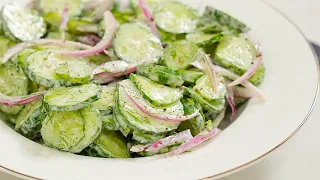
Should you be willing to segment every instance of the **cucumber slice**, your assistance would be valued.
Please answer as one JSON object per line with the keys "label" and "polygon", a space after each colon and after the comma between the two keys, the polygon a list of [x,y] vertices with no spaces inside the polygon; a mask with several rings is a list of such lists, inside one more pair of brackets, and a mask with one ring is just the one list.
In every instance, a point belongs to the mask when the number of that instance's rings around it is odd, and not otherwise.
{"label": "cucumber slice", "polygon": [[122,25],[119,27],[115,38],[113,44],[116,54],[123,60],[129,63],[135,63],[140,62],[144,60],[148,60],[148,62],[153,63],[157,62],[163,55],[163,49],[162,44],[160,40],[157,36],[153,34],[152,29],[147,26],[143,24],[139,23],[128,23]]}
{"label": "cucumber slice", "polygon": [[60,17],[65,7],[68,6],[68,13],[69,19],[72,19],[74,17],[80,16],[82,12],[83,8],[83,5],[82,0],[37,0],[35,4],[36,4],[38,10],[39,9],[40,10],[42,14],[46,15],[50,13],[53,14],[55,14],[59,19],[59,21],[61,21],[60,18],[62,17]]}
{"label": "cucumber slice", "polygon": [[212,85],[208,76],[206,74],[199,79],[197,81],[195,86],[193,87],[194,91],[195,91],[201,95],[201,96],[210,101],[214,101],[216,100],[223,99],[226,97],[227,87],[225,80],[223,77],[219,76],[216,77],[218,87],[217,88],[217,93],[214,92]]}
{"label": "cucumber slice", "polygon": [[[68,32],[69,32],[76,35],[81,35],[89,33],[97,33],[99,30],[99,25],[96,24],[92,22],[83,20],[69,20],[67,24],[67,28]],[[89,27],[91,28],[89,29],[83,30],[80,28],[78,28],[82,26]]]}
{"label": "cucumber slice", "polygon": [[126,140],[120,133],[113,131],[111,131],[103,130],[98,137],[90,147],[90,153],[93,157],[94,156],[109,158],[130,158],[130,155]]}
{"label": "cucumber slice", "polygon": [[62,57],[48,50],[44,50],[42,51],[38,51],[29,55],[27,59],[27,72],[30,79],[38,84],[48,87],[54,87],[69,86],[88,83],[90,79],[92,68],[85,61],[85,59],[80,58],[76,58]]}
{"label": "cucumber slice", "polygon": [[156,83],[152,81],[147,78],[133,74],[132,75],[131,73],[130,78],[143,95],[143,97],[156,106],[161,106],[159,107],[167,106],[176,102],[182,98],[183,96],[183,91],[180,89],[176,88],[172,88],[159,84]]}
{"label": "cucumber slice", "polygon": [[165,135],[151,134],[144,133],[136,131],[135,132],[134,130],[132,139],[141,143],[144,144],[152,143],[157,141],[165,137]]}
{"label": "cucumber slice", "polygon": [[[20,67],[18,67],[15,65],[7,63],[7,64],[0,66],[0,92],[6,95],[11,96],[23,96],[28,94],[28,80],[25,75],[23,71]],[[21,111],[22,107],[23,106],[10,106],[0,105],[0,110],[6,114],[11,115],[16,115]]]}
{"label": "cucumber slice", "polygon": [[79,143],[83,139],[85,135],[84,128],[85,122],[81,115],[80,111],[72,111],[68,112],[52,112],[47,115],[43,123],[41,130],[41,134],[43,139],[48,146],[53,147],[60,150],[66,151],[70,151],[70,149]]}
{"label": "cucumber slice", "polygon": [[161,84],[163,84],[171,86],[176,87],[182,86],[184,82],[183,77],[182,77],[180,72],[169,68],[164,66],[154,65],[142,65],[137,68],[137,73],[140,75],[147,77],[152,80]]}
{"label": "cucumber slice", "polygon": [[47,115],[43,123],[41,130],[41,134],[44,141],[48,146],[61,150],[70,152],[75,153],[79,153],[90,144],[91,144],[100,133],[102,124],[99,115],[99,111],[95,109],[91,108],[85,108],[78,111],[74,111],[56,112],[54,111]]}
{"label": "cucumber slice", "polygon": [[25,106],[18,116],[16,122],[15,130],[20,132],[27,137],[31,139],[35,138],[36,136],[40,131],[42,122],[45,117],[45,113],[42,107],[42,101],[37,101],[35,102],[34,102]]}
{"label": "cucumber slice", "polygon": [[31,9],[27,8],[24,7],[14,3],[9,3],[5,5],[4,5],[2,9],[1,15],[2,19],[2,27],[6,36],[12,40],[15,41],[30,41],[38,39],[42,37],[46,32],[46,25],[43,18],[35,11]]}
{"label": "cucumber slice", "polygon": [[197,26],[197,19],[198,17],[195,10],[179,2],[173,1],[166,1],[168,2],[159,3],[157,7],[155,8],[154,13],[153,13],[156,24],[162,29],[167,32],[174,33],[174,34],[187,33],[191,32],[195,30]]}
{"label": "cucumber slice", "polygon": [[165,84],[171,86],[181,86],[185,83],[183,82],[195,83],[198,79],[204,75],[203,72],[191,70],[180,70],[169,68],[165,66],[153,65],[143,65],[139,67],[138,66],[137,73],[140,75],[147,77],[152,80],[161,84]]}
{"label": "cucumber slice", "polygon": [[[147,103],[139,93],[130,80],[124,80],[118,84],[117,92],[118,96],[117,103],[120,111],[129,127],[134,130],[139,132],[155,134],[163,133],[171,131],[176,129],[180,123],[175,123],[164,121],[158,120],[150,117],[139,110],[136,106],[128,97],[127,93],[132,95]],[[145,107],[151,112],[156,113],[167,113],[177,115],[182,115],[184,114],[183,110],[183,106],[180,101],[178,103],[166,108],[155,108],[150,105]]]}
{"label": "cucumber slice", "polygon": [[109,113],[107,112],[112,112],[112,110],[115,104],[115,100],[116,88],[115,86],[110,86],[110,85],[108,86],[102,86],[101,99],[98,100],[92,103],[93,107],[97,108],[99,110],[105,114],[105,115]]}
{"label": "cucumber slice", "polygon": [[195,136],[201,132],[205,127],[205,117],[202,111],[202,109],[201,105],[193,100],[194,99],[188,98],[190,99],[182,99],[181,101],[184,107],[185,114],[188,115],[193,113],[200,109],[200,115],[191,120],[185,121],[180,124],[178,128],[179,131],[183,131],[189,129],[190,129],[191,132],[193,136]]}
{"label": "cucumber slice", "polygon": [[90,107],[89,107],[82,109],[80,112],[85,122],[84,127],[84,131],[85,135],[84,138],[82,138],[78,144],[72,147],[70,151],[73,152],[80,152],[91,144],[99,135],[101,131],[102,127],[102,125],[100,113],[97,109]]}
{"label": "cucumber slice", "polygon": [[12,45],[13,47],[14,43],[4,36],[0,36],[0,57],[2,57],[6,50],[7,51]]}
{"label": "cucumber slice", "polygon": [[214,8],[210,6],[207,6],[205,11],[203,15],[199,19],[199,21],[198,26],[203,27],[207,27],[211,26],[214,27],[215,31],[221,31],[230,29],[242,32],[245,32],[249,30],[249,28],[243,23],[227,14]]}
{"label": "cucumber slice", "polygon": [[186,38],[187,40],[197,44],[200,48],[201,47],[213,44],[219,41],[224,35],[223,33],[212,34],[208,34],[201,31],[197,31],[199,32],[194,32],[186,35]]}
{"label": "cucumber slice", "polygon": [[51,110],[56,111],[73,111],[81,109],[88,106],[93,102],[100,98],[101,91],[100,87],[94,84],[86,84],[88,85],[77,86],[79,87],[62,88],[49,91],[45,94],[44,98],[44,102],[48,105]]}
{"label": "cucumber slice", "polygon": [[226,103],[225,99],[221,99],[214,101],[211,102],[211,101],[205,99],[200,95],[193,90],[193,89],[185,87],[185,88],[189,94],[196,102],[200,103],[203,109],[211,113],[218,113],[222,111],[225,107],[225,103]]}
{"label": "cucumber slice", "polygon": [[49,32],[46,37],[46,38],[51,39],[61,39],[62,35],[62,33],[64,33],[65,40],[69,40],[71,41],[73,40],[73,36],[70,34],[66,32],[53,32]]}
{"label": "cucumber slice", "polygon": [[74,59],[72,60],[66,61],[62,64],[61,64],[54,70],[57,77],[61,79],[64,79],[75,84],[86,84],[90,82],[91,76],[92,68],[86,61],[79,59]]}
{"label": "cucumber slice", "polygon": [[[116,128],[120,130],[122,134],[126,137],[132,132],[132,130],[127,123],[125,118],[122,114],[119,109],[119,103],[116,103],[115,107],[113,111],[113,118],[116,125]],[[116,99],[118,99],[118,94],[116,91]]]}
{"label": "cucumber slice", "polygon": [[256,58],[257,54],[259,53],[252,43],[249,41],[241,37],[238,37],[230,35],[223,38],[221,40],[215,51],[215,54],[214,63],[222,66],[235,72],[236,73],[241,75],[245,73],[251,65]]}
{"label": "cucumber slice", "polygon": [[186,69],[194,59],[194,58],[198,51],[198,49],[197,45],[191,42],[187,41],[176,41],[178,42],[173,42],[168,45],[164,52],[164,59],[165,63],[169,68],[182,69]]}
{"label": "cucumber slice", "polygon": [[205,74],[204,73],[200,71],[190,70],[184,70],[183,72],[182,70],[182,75],[184,80],[186,81],[184,82],[194,83],[201,77]]}
{"label": "cucumber slice", "polygon": [[259,86],[262,82],[264,80],[265,74],[265,68],[264,64],[261,64],[261,65],[255,73],[249,80],[250,82],[256,86]]}
{"label": "cucumber slice", "polygon": [[19,53],[17,57],[18,59],[18,65],[25,71],[26,71],[27,65],[27,60],[29,56],[30,55],[35,52],[37,51],[33,49],[31,49],[27,48],[29,49],[24,49],[23,51]]}
{"label": "cucumber slice", "polygon": [[114,118],[113,120],[113,115],[105,115],[104,117],[103,115],[101,119],[102,123],[102,128],[106,130],[118,131],[120,129],[118,129],[116,124],[115,123]]}

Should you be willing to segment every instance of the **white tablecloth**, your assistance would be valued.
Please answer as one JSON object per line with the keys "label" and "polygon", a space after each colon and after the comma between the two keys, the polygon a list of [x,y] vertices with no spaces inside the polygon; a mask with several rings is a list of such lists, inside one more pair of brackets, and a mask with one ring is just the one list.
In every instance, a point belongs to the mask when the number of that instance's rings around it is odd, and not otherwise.
{"label": "white tablecloth", "polygon": [[[316,180],[320,179],[319,165],[320,163],[320,139],[320,101],[316,104],[315,109],[301,130],[291,139],[285,144],[279,148],[265,159],[259,163],[249,168],[225,178],[221,180],[299,180],[303,179],[310,180]],[[305,34],[309,40],[320,45],[320,0],[263,0],[271,4],[289,17]],[[0,172],[0,180],[19,180],[17,178],[4,174]]]}

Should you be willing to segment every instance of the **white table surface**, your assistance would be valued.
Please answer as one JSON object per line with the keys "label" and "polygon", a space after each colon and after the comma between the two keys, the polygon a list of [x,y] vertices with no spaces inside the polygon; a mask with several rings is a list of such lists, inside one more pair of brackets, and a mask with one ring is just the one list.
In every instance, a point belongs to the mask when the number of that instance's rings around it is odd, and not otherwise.
{"label": "white table surface", "polygon": [[[320,163],[320,114],[320,99],[317,103],[313,112],[307,121],[298,133],[286,143],[268,156],[262,161],[257,164],[242,171],[222,179],[223,180],[293,180],[316,180],[320,179],[319,165]],[[320,45],[320,0],[263,0],[271,4],[282,12],[294,22],[303,32],[309,40]],[[0,172],[0,180],[21,180],[11,176]]]}

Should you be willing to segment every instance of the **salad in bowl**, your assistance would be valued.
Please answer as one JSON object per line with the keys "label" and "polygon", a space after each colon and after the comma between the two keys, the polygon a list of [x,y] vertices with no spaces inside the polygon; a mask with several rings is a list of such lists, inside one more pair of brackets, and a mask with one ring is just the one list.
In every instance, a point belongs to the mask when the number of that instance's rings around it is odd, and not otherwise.
{"label": "salad in bowl", "polygon": [[109,158],[131,158],[158,155],[172,156],[189,151],[203,142],[216,136],[221,132],[219,126],[222,121],[235,121],[237,108],[253,97],[262,102],[266,99],[263,94],[257,87],[263,82],[265,70],[262,60],[263,54],[258,41],[250,34],[250,30],[244,23],[209,5],[202,14],[187,5],[177,1],[169,0],[158,1],[152,0],[98,0],[94,1],[82,0],[62,0],[58,2],[51,0],[36,0],[24,6],[14,3],[5,4],[1,11],[1,29],[0,44],[1,48],[0,87],[0,108],[2,118],[20,134],[42,145],[63,151],[86,156]]}

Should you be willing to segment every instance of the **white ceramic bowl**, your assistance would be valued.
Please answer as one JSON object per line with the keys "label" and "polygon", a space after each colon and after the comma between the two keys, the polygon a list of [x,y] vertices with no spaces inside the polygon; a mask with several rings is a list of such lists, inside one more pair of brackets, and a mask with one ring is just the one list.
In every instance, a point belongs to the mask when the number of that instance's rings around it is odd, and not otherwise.
{"label": "white ceramic bowl", "polygon": [[[206,0],[202,1],[190,0],[184,0],[184,2],[198,9],[203,9],[205,5],[210,5],[227,12],[241,20],[251,27],[262,45],[264,61],[266,68],[266,79],[260,88],[265,94],[268,100],[263,104],[250,102],[241,116],[215,139],[204,144],[192,152],[183,154],[179,157],[165,158],[156,157],[132,159],[103,159],[84,157],[62,152],[39,145],[23,137],[0,121],[0,169],[12,174],[25,178],[54,179],[78,179],[155,179],[198,179],[208,177],[218,178],[241,169],[257,161],[281,145],[297,131],[308,117],[316,98],[318,89],[318,67],[313,53],[308,43],[300,32],[284,17],[262,2],[257,0]],[[0,4],[5,2],[1,0]]]}

